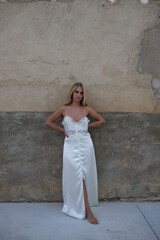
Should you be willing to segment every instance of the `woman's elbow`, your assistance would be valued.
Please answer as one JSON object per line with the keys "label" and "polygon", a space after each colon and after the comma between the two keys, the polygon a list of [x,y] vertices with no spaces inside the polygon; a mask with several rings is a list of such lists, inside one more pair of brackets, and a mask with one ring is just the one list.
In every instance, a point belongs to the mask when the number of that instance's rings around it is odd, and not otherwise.
{"label": "woman's elbow", "polygon": [[49,122],[48,119],[45,123],[46,126],[49,126]]}
{"label": "woman's elbow", "polygon": [[105,124],[106,122],[104,118],[102,121],[102,124]]}

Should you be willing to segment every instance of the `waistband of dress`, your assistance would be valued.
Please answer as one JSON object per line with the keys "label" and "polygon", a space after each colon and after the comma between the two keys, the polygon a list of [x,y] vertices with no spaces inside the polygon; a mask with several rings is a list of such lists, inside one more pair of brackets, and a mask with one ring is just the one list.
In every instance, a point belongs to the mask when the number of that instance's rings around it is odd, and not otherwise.
{"label": "waistband of dress", "polygon": [[69,135],[73,135],[79,133],[84,134],[88,134],[88,131],[86,130],[69,130],[65,132]]}

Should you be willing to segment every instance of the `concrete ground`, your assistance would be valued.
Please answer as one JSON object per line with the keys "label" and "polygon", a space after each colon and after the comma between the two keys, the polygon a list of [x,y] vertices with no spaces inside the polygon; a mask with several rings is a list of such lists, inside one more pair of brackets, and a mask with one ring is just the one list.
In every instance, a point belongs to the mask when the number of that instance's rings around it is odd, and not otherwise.
{"label": "concrete ground", "polygon": [[61,212],[62,207],[62,203],[49,202],[45,203],[0,203],[0,240],[156,240],[160,240],[160,202],[105,202],[99,201],[99,207],[92,207],[93,212],[99,221],[98,225],[90,224],[87,219],[83,220],[76,219]]}

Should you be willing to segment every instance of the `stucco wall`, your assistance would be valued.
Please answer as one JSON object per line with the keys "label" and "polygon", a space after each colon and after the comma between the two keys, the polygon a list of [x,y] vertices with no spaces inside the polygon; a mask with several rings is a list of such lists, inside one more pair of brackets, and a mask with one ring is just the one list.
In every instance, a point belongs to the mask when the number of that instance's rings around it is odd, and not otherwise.
{"label": "stucco wall", "polygon": [[160,43],[159,38],[160,34],[159,15],[159,6],[157,1],[150,1],[149,5],[144,5],[137,1],[121,0],[112,5],[106,0],[100,0],[65,1],[39,2],[12,1],[6,2],[0,2],[0,56],[0,111],[52,111],[64,102],[68,88],[76,81],[82,81],[85,85],[87,89],[88,99],[89,103],[98,111],[106,112],[110,111],[125,112],[160,112],[160,104],[154,94],[152,87],[152,81],[153,77],[160,79],[159,67],[160,53]]}
{"label": "stucco wall", "polygon": [[56,108],[63,104],[71,85],[76,81],[82,81],[86,87],[88,103],[105,117],[106,125],[90,130],[93,139],[96,152],[99,186],[99,199],[160,199],[159,171],[160,167],[160,125],[160,70],[159,66],[160,58],[160,13],[158,1],[150,0],[148,5],[143,5],[138,1],[118,0],[113,5],[105,0],[84,0],[30,1],[0,0],[0,115],[0,201],[62,201],[62,161],[63,135],[45,126],[46,119]]}

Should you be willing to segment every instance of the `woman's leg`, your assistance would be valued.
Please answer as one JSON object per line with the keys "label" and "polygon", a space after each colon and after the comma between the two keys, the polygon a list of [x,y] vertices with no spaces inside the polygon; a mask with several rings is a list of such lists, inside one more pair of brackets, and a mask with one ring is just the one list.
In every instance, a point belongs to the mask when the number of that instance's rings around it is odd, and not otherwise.
{"label": "woman's leg", "polygon": [[94,224],[98,224],[98,221],[93,214],[90,208],[88,201],[88,197],[86,188],[85,184],[85,180],[83,178],[83,183],[84,197],[86,211],[86,215],[90,223]]}

